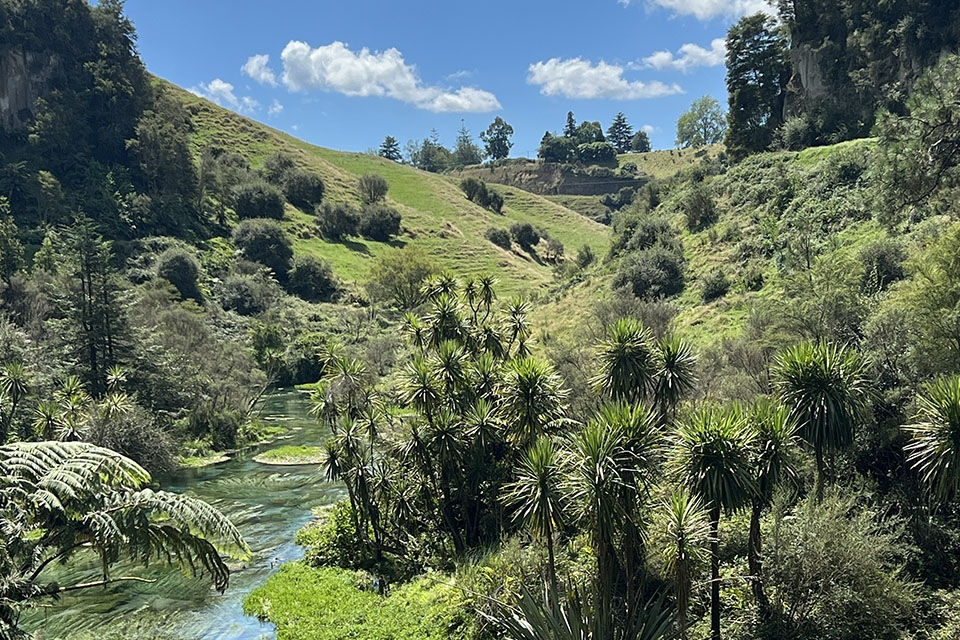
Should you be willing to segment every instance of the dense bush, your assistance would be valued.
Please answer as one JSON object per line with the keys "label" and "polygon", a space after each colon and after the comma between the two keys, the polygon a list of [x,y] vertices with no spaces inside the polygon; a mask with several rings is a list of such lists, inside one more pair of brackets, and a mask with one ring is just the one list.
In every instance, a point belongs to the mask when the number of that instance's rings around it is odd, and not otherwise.
{"label": "dense bush", "polygon": [[461,188],[468,200],[475,202],[486,199],[486,186],[483,181],[473,177],[463,178],[460,184]]}
{"label": "dense bush", "polygon": [[292,245],[277,222],[266,219],[244,220],[233,232],[233,241],[236,247],[241,250],[248,259],[269,267],[277,278],[281,280],[285,279],[290,268],[293,255]]}
{"label": "dense bush", "polygon": [[513,240],[523,248],[528,249],[540,242],[540,233],[531,223],[524,223],[516,223],[510,226],[510,234]]}
{"label": "dense bush", "polygon": [[263,168],[260,172],[265,180],[278,187],[283,185],[286,180],[288,175],[295,170],[295,164],[292,158],[284,154],[278,152],[269,156],[265,159]]}
{"label": "dense bush", "polygon": [[509,250],[512,245],[510,232],[501,228],[491,227],[485,233],[485,237],[494,244],[504,249]]}
{"label": "dense bush", "polygon": [[401,214],[395,209],[384,204],[378,203],[365,205],[360,212],[359,217],[358,232],[365,238],[384,242],[399,234],[401,226]]}
{"label": "dense bush", "polygon": [[293,205],[304,211],[311,211],[322,202],[325,186],[321,178],[312,172],[296,170],[289,173],[284,182],[284,194],[287,200]]}
{"label": "dense bush", "polygon": [[221,304],[225,310],[234,311],[243,316],[255,315],[264,311],[270,307],[272,300],[272,295],[262,282],[254,276],[244,275],[234,275],[228,277],[222,284],[220,294]]}
{"label": "dense bush", "polygon": [[892,238],[885,238],[867,245],[860,251],[859,258],[864,267],[864,288],[868,290],[883,290],[893,283],[904,278],[905,274],[903,264],[905,257],[901,243]]}
{"label": "dense bush", "polygon": [[557,136],[547,133],[541,141],[538,151],[538,157],[546,162],[563,163],[568,162],[574,159],[576,155],[576,140],[563,136]]}
{"label": "dense bush", "polygon": [[371,174],[366,174],[359,179],[358,186],[362,202],[366,205],[371,205],[385,199],[389,189],[387,181],[382,176]]}
{"label": "dense bush", "polygon": [[233,189],[234,203],[234,210],[241,219],[260,218],[282,219],[284,211],[284,198],[280,191],[271,184],[261,181],[256,181],[239,185]]}
{"label": "dense bush", "polygon": [[681,255],[662,246],[656,246],[632,253],[624,257],[614,279],[614,287],[629,287],[635,296],[645,299],[654,299],[676,295],[683,292],[685,263]]}
{"label": "dense bush", "polygon": [[290,292],[308,301],[328,301],[335,293],[339,287],[331,266],[328,262],[309,255],[296,257],[292,268],[289,273],[287,287]]}
{"label": "dense bush", "polygon": [[579,249],[575,259],[577,266],[582,269],[585,269],[594,263],[596,260],[595,254],[590,246],[585,244]]}
{"label": "dense bush", "polygon": [[682,207],[686,220],[687,228],[692,231],[700,231],[714,223],[717,217],[716,205],[713,196],[703,183],[696,183],[682,200]]}
{"label": "dense bush", "polygon": [[321,233],[325,239],[337,241],[347,236],[357,236],[360,218],[357,211],[345,204],[332,205],[328,203],[317,211],[317,223]]}
{"label": "dense bush", "polygon": [[725,295],[729,290],[731,284],[724,271],[720,267],[712,270],[702,278],[701,284],[702,292],[701,290],[703,302],[710,302]]}
{"label": "dense bush", "polygon": [[615,165],[618,163],[616,150],[612,145],[606,142],[591,142],[589,143],[581,144],[576,147],[577,158],[581,163],[589,165]]}
{"label": "dense bush", "polygon": [[192,253],[186,249],[171,247],[158,257],[157,264],[157,275],[173,284],[184,300],[189,298],[200,301],[202,297],[198,285],[198,280],[200,272],[199,263]]}
{"label": "dense bush", "polygon": [[375,260],[371,268],[366,288],[371,299],[380,302],[388,302],[403,310],[411,309],[421,304],[425,298],[420,288],[426,280],[437,272],[436,267],[420,248],[407,247],[388,252]]}

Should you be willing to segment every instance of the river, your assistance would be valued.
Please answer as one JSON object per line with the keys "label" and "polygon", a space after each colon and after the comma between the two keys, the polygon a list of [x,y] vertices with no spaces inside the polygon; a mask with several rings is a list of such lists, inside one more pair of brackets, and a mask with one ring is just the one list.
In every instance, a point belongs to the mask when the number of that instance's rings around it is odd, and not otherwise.
{"label": "river", "polygon": [[[225,463],[204,468],[182,470],[163,482],[163,489],[185,493],[206,500],[228,515],[241,532],[252,551],[252,559],[242,565],[231,564],[230,586],[222,596],[211,589],[208,581],[188,578],[175,569],[158,566],[114,571],[113,576],[129,572],[158,580],[154,584],[124,583],[78,593],[31,614],[25,627],[46,639],[151,640],[268,640],[276,637],[273,627],[243,614],[241,604],[245,596],[265,581],[281,562],[300,558],[303,550],[293,543],[294,533],[310,519],[312,506],[332,503],[343,496],[342,486],[324,482],[316,466],[266,466],[251,460],[257,451],[248,451]],[[319,445],[325,435],[309,415],[309,394],[285,390],[266,397],[260,414],[264,422],[290,426],[289,437],[281,443]],[[62,584],[96,573],[95,564],[72,564],[61,580]]]}

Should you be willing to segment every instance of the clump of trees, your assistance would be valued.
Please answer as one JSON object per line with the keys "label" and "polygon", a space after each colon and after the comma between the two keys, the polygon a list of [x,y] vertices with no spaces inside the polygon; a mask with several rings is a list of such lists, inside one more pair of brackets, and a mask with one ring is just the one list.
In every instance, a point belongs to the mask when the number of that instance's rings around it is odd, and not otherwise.
{"label": "clump of trees", "polygon": [[501,215],[504,204],[504,200],[501,194],[493,189],[488,187],[484,181],[473,177],[469,177],[462,180],[460,186],[468,200]]}

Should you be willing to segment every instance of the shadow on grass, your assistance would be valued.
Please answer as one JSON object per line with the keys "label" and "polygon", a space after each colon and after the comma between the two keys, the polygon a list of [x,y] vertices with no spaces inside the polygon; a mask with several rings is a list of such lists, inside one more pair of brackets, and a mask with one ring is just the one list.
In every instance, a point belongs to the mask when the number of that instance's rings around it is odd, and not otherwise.
{"label": "shadow on grass", "polygon": [[366,255],[370,255],[370,251],[368,247],[365,243],[361,242],[357,242],[348,240],[342,240],[341,244],[352,251]]}

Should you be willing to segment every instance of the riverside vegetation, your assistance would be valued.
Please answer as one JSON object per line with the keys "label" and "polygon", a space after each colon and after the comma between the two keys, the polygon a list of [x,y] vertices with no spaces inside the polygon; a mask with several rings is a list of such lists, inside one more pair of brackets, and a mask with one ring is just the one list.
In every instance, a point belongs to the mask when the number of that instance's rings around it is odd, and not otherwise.
{"label": "riverside vegetation", "polygon": [[[476,145],[463,129],[452,152],[434,135],[409,149],[407,165],[389,135],[378,155],[341,153],[313,147],[230,113],[147,74],[135,51],[135,32],[117,1],[0,0],[1,53],[29,54],[58,67],[24,117],[5,119],[0,144],[0,525],[9,544],[0,550],[0,637],[19,638],[22,611],[64,593],[139,578],[114,574],[119,559],[173,561],[226,589],[230,571],[221,553],[246,558],[242,532],[206,503],[155,489],[151,480],[185,461],[230,451],[268,436],[256,420],[256,400],[271,386],[307,385],[329,440],[264,453],[266,462],[320,461],[317,472],[344,486],[348,499],[325,510],[297,536],[307,553],[246,598],[246,611],[276,624],[280,638],[794,638],[944,640],[960,634],[960,516],[956,508],[960,474],[960,223],[957,219],[960,77],[956,9],[911,0],[881,9],[857,1],[781,3],[781,24],[753,15],[731,28],[727,45],[729,116],[712,100],[698,100],[677,126],[680,150],[654,152],[618,113],[609,129],[568,116],[563,133],[544,135],[541,160],[572,165],[579,176],[626,179],[634,186],[570,206],[481,176],[508,176],[511,126],[498,117]],[[49,570],[81,554],[97,554],[102,580],[60,585]],[[790,47],[819,67],[821,96],[792,83]],[[470,170],[485,153],[499,165]]]}

